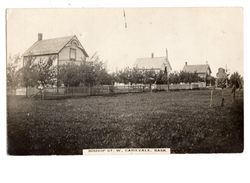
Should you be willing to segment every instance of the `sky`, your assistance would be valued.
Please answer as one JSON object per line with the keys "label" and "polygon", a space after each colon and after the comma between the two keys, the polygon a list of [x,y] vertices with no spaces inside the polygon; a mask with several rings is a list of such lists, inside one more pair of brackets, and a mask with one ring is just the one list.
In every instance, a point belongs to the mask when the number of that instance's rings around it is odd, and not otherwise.
{"label": "sky", "polygon": [[198,64],[209,64],[212,70],[212,75],[216,75],[219,67],[227,67],[230,73],[237,72],[243,75],[243,10],[240,8],[125,8],[127,27],[126,29],[122,8],[106,9],[87,9],[83,8],[81,9],[7,9],[7,55],[22,54],[37,40],[37,33],[43,33],[43,39],[47,39],[72,35],[76,35],[87,52],[90,56],[97,52],[100,57],[107,65],[108,71],[114,71],[128,66],[131,67],[137,58],[146,57],[150,57],[152,52],[157,57],[165,56],[167,47],[170,64],[174,71],[181,71],[186,61],[189,65]]}

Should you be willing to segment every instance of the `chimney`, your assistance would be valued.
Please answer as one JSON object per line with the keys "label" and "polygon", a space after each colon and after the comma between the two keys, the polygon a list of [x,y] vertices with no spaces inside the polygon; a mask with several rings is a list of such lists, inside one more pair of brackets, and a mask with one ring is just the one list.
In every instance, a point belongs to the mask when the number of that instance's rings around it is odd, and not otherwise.
{"label": "chimney", "polygon": [[43,38],[43,34],[42,33],[38,33],[38,41],[41,41]]}
{"label": "chimney", "polygon": [[166,47],[166,58],[168,58],[168,49]]}
{"label": "chimney", "polygon": [[187,66],[187,62],[185,62],[186,67]]}
{"label": "chimney", "polygon": [[154,53],[151,53],[151,58],[154,58]]}

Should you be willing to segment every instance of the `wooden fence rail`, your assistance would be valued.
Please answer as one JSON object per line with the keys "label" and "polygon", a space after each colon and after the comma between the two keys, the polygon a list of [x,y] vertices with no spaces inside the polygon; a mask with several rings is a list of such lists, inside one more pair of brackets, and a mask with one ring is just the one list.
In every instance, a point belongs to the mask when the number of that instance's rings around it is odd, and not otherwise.
{"label": "wooden fence rail", "polygon": [[149,91],[143,86],[121,86],[105,85],[101,85],[103,86],[83,87],[73,87],[55,88],[46,88],[41,91],[42,98],[47,99],[59,98],[76,97],[90,96],[107,95],[115,94],[128,93],[136,93]]}
{"label": "wooden fence rail", "polygon": [[66,87],[54,88],[56,87],[46,88],[40,90],[37,88],[33,87],[23,88],[19,88],[14,91],[8,89],[8,95],[25,95],[28,97],[32,97],[44,99],[55,99],[59,98],[78,97],[88,96],[107,95],[117,94],[128,93],[137,93],[153,91],[162,90],[166,91],[171,90],[190,90],[195,89],[206,88],[206,85],[203,83],[193,83],[189,84],[178,84],[162,85],[158,85],[154,84],[150,86],[149,84],[147,85],[120,85],[116,86],[112,85],[105,85],[86,87],[88,86],[74,87]]}

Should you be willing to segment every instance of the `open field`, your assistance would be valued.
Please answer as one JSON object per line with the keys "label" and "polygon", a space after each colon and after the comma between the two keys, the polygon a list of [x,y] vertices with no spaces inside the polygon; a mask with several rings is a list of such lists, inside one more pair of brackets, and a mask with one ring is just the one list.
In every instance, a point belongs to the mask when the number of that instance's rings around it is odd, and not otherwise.
{"label": "open field", "polygon": [[15,155],[42,154],[81,154],[83,148],[104,148],[155,147],[164,147],[171,148],[172,153],[226,152],[243,152],[243,96],[242,92],[238,92],[234,103],[229,89],[224,92],[225,100],[225,106],[220,108],[221,96],[221,91],[215,90],[214,95],[213,107],[209,107],[210,97],[210,90],[198,90],[196,91],[183,91],[148,93],[126,94],[111,96],[97,96],[81,98],[58,100],[40,100],[9,97],[7,107],[8,113],[7,117],[8,137],[8,153]]}

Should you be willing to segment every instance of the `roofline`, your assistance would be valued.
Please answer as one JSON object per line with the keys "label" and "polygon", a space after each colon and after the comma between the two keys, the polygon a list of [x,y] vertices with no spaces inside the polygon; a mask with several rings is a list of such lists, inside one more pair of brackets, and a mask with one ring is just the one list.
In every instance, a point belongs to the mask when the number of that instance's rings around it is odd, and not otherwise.
{"label": "roofline", "polygon": [[33,43],[22,55],[23,57],[26,56],[30,56],[24,53],[28,52],[28,50],[30,50],[40,41],[37,41]]}
{"label": "roofline", "polygon": [[191,65],[187,64],[189,65],[184,65],[184,67],[187,66],[209,66],[210,68],[209,64],[195,64]]}
{"label": "roofline", "polygon": [[60,53],[62,50],[63,49],[64,49],[67,44],[75,37],[78,41],[80,44],[82,48],[80,48],[83,52],[86,57],[89,57],[87,53],[83,48],[82,50],[83,47],[76,35],[73,35],[69,41],[56,53]]}
{"label": "roofline", "polygon": [[73,36],[76,37],[76,38],[80,44],[83,49],[83,51],[86,55],[84,56],[88,57],[89,57],[89,56],[84,48],[76,35]]}
{"label": "roofline", "polygon": [[60,52],[57,53],[56,51],[55,53],[51,53],[47,54],[49,53],[45,54],[37,54],[31,55],[33,54],[29,55],[23,55],[23,57],[36,56],[47,56],[52,55],[56,55]]}
{"label": "roofline", "polygon": [[141,67],[140,69],[139,67],[136,69],[141,70],[163,70],[165,69],[157,68],[145,68]]}
{"label": "roofline", "polygon": [[148,59],[161,58],[168,58],[165,56],[166,57],[163,56],[161,57],[152,57],[154,58],[150,57],[144,57],[136,58],[136,60],[139,59]]}
{"label": "roofline", "polygon": [[[208,66],[208,68],[209,70],[211,75],[212,71],[209,64],[197,64],[195,65],[184,65],[183,70],[182,68],[183,72],[186,66],[202,66],[200,65],[204,66]],[[198,72],[201,73],[205,73],[203,72]],[[187,72],[189,71],[184,71]],[[198,73],[197,71],[196,73]]]}
{"label": "roofline", "polygon": [[57,39],[61,38],[74,37],[76,35],[69,35],[69,36],[55,37],[56,38],[43,39],[40,41],[49,40]]}
{"label": "roofline", "polygon": [[72,39],[75,35],[71,36],[71,39],[67,42],[66,43],[57,53],[60,53],[61,52],[64,47],[65,49],[65,47]]}
{"label": "roofline", "polygon": [[[172,70],[172,67],[168,58],[169,57],[164,56],[166,57],[152,57],[154,58],[150,57],[138,58],[137,57],[136,61],[140,59],[151,59],[158,58],[162,58],[166,59],[166,62],[167,60],[169,67],[170,65],[169,70]],[[136,62],[134,65],[138,65]]]}
{"label": "roofline", "polygon": [[[80,44],[82,48],[80,48],[83,52],[86,57],[90,57],[89,56],[79,40],[76,35],[71,35],[73,36],[67,36],[54,38],[46,39],[45,39],[41,41],[47,40],[51,40],[61,38],[67,37],[71,37],[71,39],[57,52],[52,53],[40,54],[25,54],[21,55],[24,57],[31,56],[37,56],[52,55],[59,54],[62,50],[63,49],[64,49],[67,44],[75,37],[78,41]],[[38,43],[40,41],[36,41],[31,47],[24,52],[25,53]]]}

